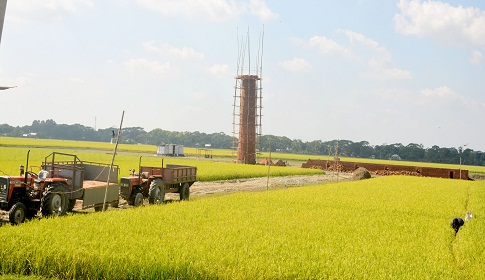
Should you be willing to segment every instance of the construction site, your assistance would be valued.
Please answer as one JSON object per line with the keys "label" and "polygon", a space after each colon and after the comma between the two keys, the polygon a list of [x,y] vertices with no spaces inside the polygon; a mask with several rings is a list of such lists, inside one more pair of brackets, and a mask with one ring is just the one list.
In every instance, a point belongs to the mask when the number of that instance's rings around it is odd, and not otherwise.
{"label": "construction site", "polygon": [[442,178],[470,180],[468,170],[458,169],[439,168],[416,166],[411,166],[388,164],[382,164],[368,163],[333,160],[316,160],[308,159],[308,161],[302,164],[301,168],[311,168],[337,172],[351,173],[361,167],[367,169],[371,174],[380,176],[393,175],[399,175],[418,176]]}
{"label": "construction site", "polygon": [[233,100],[233,134],[232,149],[235,154],[237,151],[237,163],[250,164],[256,164],[256,160],[258,151],[257,147],[259,143],[262,132],[262,67],[263,45],[264,31],[260,37],[258,51],[256,59],[256,63],[251,66],[250,38],[248,32],[245,38],[243,38],[239,44],[236,79]]}

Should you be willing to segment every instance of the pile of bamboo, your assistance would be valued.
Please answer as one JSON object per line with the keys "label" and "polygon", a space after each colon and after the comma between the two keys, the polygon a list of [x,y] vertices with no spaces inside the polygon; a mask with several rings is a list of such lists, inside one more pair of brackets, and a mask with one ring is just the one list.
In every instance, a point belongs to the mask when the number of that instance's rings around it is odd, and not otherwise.
{"label": "pile of bamboo", "polygon": [[332,165],[331,165],[325,170],[330,171],[343,172],[347,172],[342,164],[334,164]]}
{"label": "pile of bamboo", "polygon": [[396,171],[382,170],[378,170],[376,171],[370,172],[374,175],[384,176],[389,175],[399,175],[416,176],[422,176],[421,174],[417,172],[405,171]]}

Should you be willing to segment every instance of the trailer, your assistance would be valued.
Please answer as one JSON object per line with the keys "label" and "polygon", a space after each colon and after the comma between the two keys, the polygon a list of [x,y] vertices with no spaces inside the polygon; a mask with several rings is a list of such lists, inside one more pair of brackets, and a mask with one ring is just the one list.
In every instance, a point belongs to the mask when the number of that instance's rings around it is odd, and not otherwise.
{"label": "trailer", "polygon": [[76,155],[54,152],[46,157],[41,169],[48,171],[52,178],[61,178],[66,180],[69,187],[67,194],[68,204],[67,211],[72,211],[77,200],[82,200],[82,209],[85,209],[94,207],[96,211],[102,210],[103,205],[111,204],[116,205],[119,200],[119,188],[118,181],[119,167],[116,165],[110,166],[110,164],[98,163],[85,161],[81,161]]}
{"label": "trailer", "polygon": [[162,167],[141,166],[141,157],[140,161],[138,173],[136,173],[132,169],[132,175],[128,177],[122,177],[120,180],[120,196],[127,201],[129,205],[139,206],[143,204],[143,199],[148,198],[150,204],[158,204],[163,203],[164,199],[166,193],[179,193],[180,200],[188,200],[190,195],[190,188],[196,180],[197,167],[191,166],[167,164],[164,168],[162,160]]}
{"label": "trailer", "polygon": [[[106,164],[81,161],[76,155],[53,152],[47,156],[41,166],[41,170],[38,174],[32,171],[25,171],[24,166],[20,166],[20,176],[0,176],[0,210],[9,211],[9,221],[13,224],[23,223],[25,219],[35,217],[40,209],[42,216],[60,216],[65,215],[67,211],[72,211],[77,200],[83,200],[82,209],[94,207],[96,211],[102,210],[108,203],[117,204],[119,200],[119,187],[117,183],[119,170],[118,166],[113,166]],[[30,150],[27,154],[27,167]]]}

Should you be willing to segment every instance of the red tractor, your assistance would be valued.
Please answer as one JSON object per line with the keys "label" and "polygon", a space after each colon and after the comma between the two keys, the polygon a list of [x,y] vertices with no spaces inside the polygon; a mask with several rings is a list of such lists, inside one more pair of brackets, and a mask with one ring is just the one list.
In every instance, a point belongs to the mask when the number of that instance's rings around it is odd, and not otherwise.
{"label": "red tractor", "polygon": [[164,202],[165,193],[180,193],[180,200],[188,200],[190,193],[190,187],[196,180],[196,176],[197,168],[193,166],[173,165],[167,165],[164,168],[162,160],[162,167],[153,167],[141,166],[141,158],[140,156],[139,171],[137,174],[133,168],[131,171],[132,173],[130,177],[122,177],[120,181],[120,196],[127,201],[129,205],[139,206],[143,204],[143,199],[148,198],[150,204],[159,204]]}
{"label": "red tractor", "polygon": [[[77,201],[82,200],[82,209],[93,208],[97,211],[101,211],[109,205],[117,205],[119,200],[118,169],[117,165],[81,161],[76,155],[54,152],[47,156],[41,166],[41,171],[37,174],[30,171],[24,172],[24,166],[21,167],[20,176],[0,176],[0,210],[9,211],[9,219],[12,224],[22,223],[25,219],[34,217],[40,209],[43,216],[55,215],[59,216],[64,215],[68,211],[72,211]],[[27,167],[29,156],[30,150],[27,156]]]}
{"label": "red tractor", "polygon": [[[20,224],[27,218],[31,218],[35,216],[40,209],[43,216],[56,215],[65,215],[68,207],[68,198],[66,194],[70,192],[70,187],[66,179],[62,178],[52,178],[51,174],[47,171],[43,170],[37,174],[31,171],[24,172],[24,166],[20,166],[20,176],[0,176],[0,209],[9,212],[9,221],[13,224]],[[27,155],[27,167],[30,151],[30,149]]]}

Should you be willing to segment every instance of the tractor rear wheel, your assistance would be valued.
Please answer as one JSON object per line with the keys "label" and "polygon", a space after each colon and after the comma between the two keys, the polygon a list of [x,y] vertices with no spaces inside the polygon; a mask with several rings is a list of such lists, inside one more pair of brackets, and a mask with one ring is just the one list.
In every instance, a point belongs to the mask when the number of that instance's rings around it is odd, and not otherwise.
{"label": "tractor rear wheel", "polygon": [[157,180],[152,181],[150,185],[149,192],[149,203],[152,204],[162,204],[164,200],[165,193],[165,189],[163,185],[163,182],[159,179],[155,179]]}
{"label": "tractor rear wheel", "polygon": [[12,207],[9,212],[9,220],[12,225],[15,225],[23,223],[25,220],[27,211],[26,207],[23,203],[19,202],[16,202]]}
{"label": "tractor rear wheel", "polygon": [[141,193],[137,193],[135,196],[134,203],[132,204],[136,207],[143,205],[143,194]]}
{"label": "tractor rear wheel", "polygon": [[188,183],[183,183],[179,188],[179,192],[180,200],[189,200],[190,192],[190,187]]}
{"label": "tractor rear wheel", "polygon": [[66,187],[62,184],[55,183],[47,187],[41,201],[42,205],[42,209],[41,211],[43,216],[48,216],[52,215],[57,216],[61,216],[66,214],[68,204],[68,200],[66,194]]}

